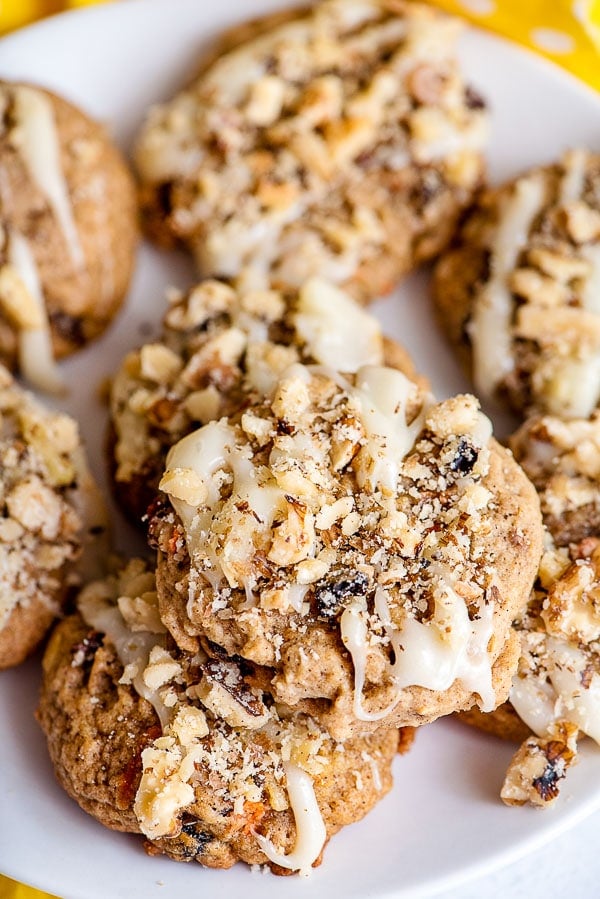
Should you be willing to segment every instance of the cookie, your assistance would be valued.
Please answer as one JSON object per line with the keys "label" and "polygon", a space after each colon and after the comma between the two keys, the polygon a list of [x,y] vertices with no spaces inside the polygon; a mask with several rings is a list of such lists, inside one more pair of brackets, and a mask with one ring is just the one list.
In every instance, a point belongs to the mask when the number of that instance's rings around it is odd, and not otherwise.
{"label": "cookie", "polygon": [[600,156],[582,149],[567,152],[560,162],[529,171],[509,183],[483,193],[466,220],[453,247],[437,262],[433,290],[440,322],[474,380],[477,393],[483,397],[500,396],[519,413],[547,413],[564,418],[587,418],[600,400],[600,307],[598,303],[598,283],[600,275]]}
{"label": "cookie", "polygon": [[600,534],[600,412],[594,411],[588,419],[564,420],[555,416],[535,416],[525,422],[509,440],[510,448],[539,493],[544,523],[558,546],[566,546]]}
{"label": "cookie", "polygon": [[19,368],[31,383],[42,389],[59,391],[63,385],[54,361],[81,348],[104,331],[123,302],[132,272],[137,234],[137,205],[132,178],[121,156],[103,129],[84,113],[55,94],[36,86],[0,81],[0,361],[12,369]]}
{"label": "cookie", "polygon": [[223,282],[206,280],[184,294],[172,292],[160,340],[128,354],[112,382],[110,402],[111,432],[108,442],[109,465],[116,497],[130,518],[138,524],[157,495],[168,449],[189,432],[206,423],[256,403],[274,384],[285,368],[297,362],[333,366],[342,371],[355,372],[361,365],[387,363],[418,379],[411,362],[403,348],[382,337],[378,321],[359,308],[349,296],[323,280],[314,278],[304,283],[300,290],[285,295],[275,290],[236,290]]}
{"label": "cookie", "polygon": [[[588,419],[563,420],[555,416],[539,415],[529,419],[509,438],[509,447],[538,491],[544,524],[550,536],[540,575],[541,581],[531,599],[532,615],[517,623],[520,631],[533,629],[533,636],[527,639],[545,642],[546,629],[545,618],[562,600],[565,593],[574,595],[575,586],[581,576],[587,579],[592,586],[587,590],[581,615],[593,614],[593,576],[590,561],[579,558],[590,554],[593,560],[597,554],[595,548],[600,527],[598,484],[600,473],[600,431],[598,412],[594,412]],[[488,715],[473,709],[459,715],[464,722],[507,739],[522,742],[531,736],[531,729],[509,702]],[[567,571],[571,557],[576,558],[575,567]],[[546,668],[542,666],[539,672],[546,678]],[[541,606],[546,606],[546,612],[540,617]],[[547,726],[557,727],[560,722],[553,722]],[[523,751],[526,759],[530,751]]]}
{"label": "cookie", "polygon": [[387,291],[411,268],[436,254],[448,243],[462,211],[482,182],[488,121],[484,101],[464,81],[454,51],[460,23],[426,6],[395,0],[326,0],[283,21],[251,25],[245,37],[238,33],[202,69],[197,78],[170,102],[151,110],[137,140],[135,154],[147,230],[161,245],[181,244],[191,251],[203,276],[229,278],[246,287],[297,288],[314,274],[347,288],[358,300],[367,301]]}
{"label": "cookie", "polygon": [[456,713],[456,717],[462,722],[494,736],[516,743],[521,743],[531,736],[531,730],[521,719],[510,702],[506,701],[490,713],[485,713],[476,707]]}
{"label": "cookie", "polygon": [[509,454],[490,439],[491,427],[474,397],[462,396],[436,404],[402,373],[382,366],[364,366],[354,375],[296,364],[284,372],[269,399],[191,433],[170,451],[161,485],[171,504],[153,508],[150,537],[159,550],[157,571],[160,615],[179,645],[189,653],[208,642],[272,671],[271,689],[276,700],[312,714],[337,740],[381,726],[415,726],[476,703],[489,710],[505,700],[516,661],[516,636],[509,625],[527,601],[541,552],[541,521],[534,489]]}
{"label": "cookie", "polygon": [[[515,626],[521,640],[521,656],[510,694],[511,713],[518,716],[529,735],[515,756],[508,771],[501,798],[509,804],[549,805],[558,797],[560,781],[576,758],[578,736],[587,735],[600,743],[600,539],[589,537],[568,549],[555,547],[550,541],[542,559],[538,578],[525,614],[517,619]],[[494,730],[504,737],[503,722],[494,711],[489,717],[488,730]]]}
{"label": "cookie", "polygon": [[56,615],[60,612],[70,587],[77,583],[78,572],[95,573],[96,554],[104,552],[101,538],[107,527],[102,501],[88,471],[76,422],[67,415],[48,411],[13,381],[7,370],[0,367],[0,670],[19,664],[39,645]]}
{"label": "cookie", "polygon": [[109,828],[146,835],[146,851],[184,861],[195,860],[208,867],[227,868],[240,859],[249,864],[267,864],[277,873],[306,872],[320,860],[325,841],[344,825],[360,819],[391,788],[391,765],[399,740],[394,731],[383,731],[338,745],[308,716],[277,707],[250,667],[240,661],[176,652],[158,618],[154,577],[140,560],[133,560],[114,576],[87,586],[79,599],[80,612],[57,624],[45,654],[42,692],[37,716],[44,731],[58,780],[82,808]]}

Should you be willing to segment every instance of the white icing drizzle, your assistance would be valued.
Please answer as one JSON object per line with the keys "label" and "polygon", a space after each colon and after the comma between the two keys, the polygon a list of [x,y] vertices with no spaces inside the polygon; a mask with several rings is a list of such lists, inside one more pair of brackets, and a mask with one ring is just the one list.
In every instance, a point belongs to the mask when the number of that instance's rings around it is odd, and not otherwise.
{"label": "white icing drizzle", "polygon": [[60,146],[52,104],[51,100],[38,90],[26,86],[12,87],[15,116],[19,132],[19,149],[33,179],[47,198],[60,225],[73,263],[78,268],[83,268],[85,261],[72,210],[68,189],[62,168]]}
{"label": "white icing drizzle", "polygon": [[269,285],[268,273],[279,252],[281,236],[286,226],[302,218],[314,197],[307,189],[302,198],[283,209],[264,212],[260,221],[240,229],[239,220],[234,217],[217,231],[209,235],[204,246],[199,248],[199,252],[204,258],[207,271],[218,271],[221,276],[234,278],[246,265],[249,270],[246,285],[259,289],[267,289]]}
{"label": "white icing drizzle", "polygon": [[367,761],[371,768],[371,772],[373,781],[373,785],[378,792],[381,792],[383,785],[379,768],[376,760],[372,756],[363,751],[362,756],[363,760]]}
{"label": "white icing drizzle", "polygon": [[584,652],[576,646],[548,636],[546,643],[552,663],[550,674],[550,681],[560,699],[560,706],[566,710],[561,715],[575,724],[585,733],[600,744],[600,678],[595,672],[587,689],[582,687],[581,674],[585,671],[589,660]]}
{"label": "white icing drizzle", "polygon": [[369,712],[364,708],[362,703],[368,655],[368,629],[365,617],[367,611],[365,599],[354,599],[344,610],[340,620],[340,630],[342,640],[352,659],[354,670],[354,681],[353,714],[357,720],[366,721],[378,721],[389,715],[396,705],[399,699],[400,690],[396,689],[393,699],[390,704],[378,712]]}
{"label": "white icing drizzle", "polygon": [[305,597],[309,589],[309,585],[304,585],[295,583],[297,584],[290,584],[287,589],[288,593],[288,600],[290,605],[296,612],[301,613],[303,610],[303,605]]}
{"label": "white icing drizzle", "polygon": [[34,386],[51,393],[64,393],[65,385],[54,358],[48,316],[36,264],[30,246],[24,237],[15,230],[9,230],[8,261],[16,270],[37,308],[43,325],[38,328],[23,328],[18,331],[19,365],[24,377]]}
{"label": "white icing drizzle", "polygon": [[546,397],[545,401],[549,413],[564,418],[587,418],[597,406],[600,395],[600,354],[596,353],[590,357],[579,359],[571,357],[551,359],[550,389],[545,390]]}
{"label": "white icing drizzle", "polygon": [[588,154],[586,150],[580,148],[572,150],[564,154],[562,162],[564,169],[564,173],[559,190],[559,202],[561,206],[578,200],[581,196],[584,187],[586,167],[588,158]]}
{"label": "white icing drizzle", "polygon": [[[583,149],[575,149],[564,155],[563,162],[565,172],[560,189],[560,202],[562,206],[580,199],[584,186],[588,152]],[[584,309],[600,314],[600,246],[596,243],[580,247],[581,256],[591,264],[591,271],[584,284],[581,295],[581,303]]]}
{"label": "white icing drizzle", "polygon": [[[365,311],[347,294],[325,279],[320,277],[308,279],[299,290],[296,310],[291,318],[300,345],[304,344],[304,352],[312,357],[316,363],[330,365],[338,371],[353,373],[363,365],[383,363],[383,341],[380,326],[376,319]],[[232,309],[232,324],[228,332],[238,329],[245,337],[248,347],[269,342],[268,324],[240,307]],[[262,394],[268,396],[274,389],[281,374],[268,363],[254,359],[251,352],[246,359],[246,381]]]}
{"label": "white icing drizzle", "polygon": [[492,247],[491,278],[476,298],[469,329],[472,346],[474,379],[478,391],[485,396],[491,396],[498,383],[513,369],[514,363],[511,343],[511,322],[513,311],[513,301],[507,280],[517,261],[520,252],[527,240],[531,224],[543,205],[545,193],[545,183],[541,176],[534,175],[517,181],[513,194],[505,203]]}
{"label": "white icing drizzle", "polygon": [[103,598],[92,592],[84,590],[77,601],[80,613],[87,624],[105,635],[115,648],[119,659],[124,668],[130,664],[137,673],[131,679],[137,693],[153,705],[164,729],[172,715],[172,710],[168,709],[156,691],[149,688],[144,681],[142,675],[147,666],[151,649],[156,646],[164,646],[165,640],[161,635],[147,631],[132,631],[127,625],[120,611],[108,596]]}
{"label": "white icing drizzle", "polygon": [[366,431],[367,443],[360,452],[370,457],[371,463],[366,479],[358,475],[359,486],[363,487],[366,482],[373,491],[378,487],[395,492],[400,466],[413,445],[423,425],[424,410],[409,426],[406,419],[408,403],[417,390],[416,385],[399,371],[383,366],[363,366],[357,371],[356,386],[348,391],[358,401],[362,422]]}
{"label": "white icing drizzle", "polygon": [[[496,704],[488,645],[493,632],[494,603],[480,606],[479,617],[470,621],[465,601],[452,588],[449,575],[440,570],[440,578],[434,593],[434,611],[432,619],[426,624],[408,616],[392,638],[396,658],[394,665],[394,677],[400,689],[413,685],[440,691],[447,690],[457,679],[467,690],[479,694],[483,711],[492,711]],[[387,606],[385,595],[383,590],[378,597],[380,607]],[[389,612],[386,608],[385,614],[390,622]]]}
{"label": "white icing drizzle", "polygon": [[[345,0],[321,3],[311,15],[284,23],[224,54],[211,67],[204,80],[209,92],[217,98],[220,107],[229,108],[239,104],[244,100],[249,89],[267,73],[266,65],[270,56],[288,44],[297,48],[299,53],[310,52],[317,38],[322,35],[346,42],[354,52],[375,52],[382,39],[382,28],[397,34],[395,39],[400,40],[406,31],[406,24],[400,17],[383,26],[375,21],[381,16],[378,4]],[[419,47],[427,37],[427,31],[416,33],[415,46]],[[376,26],[362,33],[358,30],[372,21]],[[359,33],[351,38],[345,32],[355,30]]]}
{"label": "white icing drizzle", "polygon": [[448,690],[457,679],[464,688],[479,695],[482,711],[491,711],[497,704],[492,682],[492,660],[488,652],[488,645],[493,632],[494,603],[490,602],[482,607],[478,618],[470,622],[465,602],[453,590],[446,576],[435,591],[435,608],[432,620],[424,624],[408,616],[399,629],[391,618],[385,590],[379,586],[375,595],[375,611],[380,619],[394,651],[395,661],[389,667],[389,676],[395,687],[394,697],[385,709],[375,712],[365,711],[362,700],[368,654],[366,611],[365,599],[355,600],[343,611],[340,624],[342,639],[352,658],[354,669],[354,688],[353,711],[357,720],[374,721],[384,718],[395,708],[404,687],[419,686],[438,691]]}
{"label": "white icing drizzle", "polygon": [[545,737],[558,720],[569,720],[589,736],[600,744],[600,677],[595,672],[587,688],[583,686],[581,676],[588,666],[589,659],[583,651],[576,646],[563,640],[545,634],[544,641],[544,668],[547,674],[547,681],[536,677],[515,677],[510,695],[510,700],[520,718],[540,737]]}
{"label": "white icing drizzle", "polygon": [[556,718],[555,713],[556,694],[550,683],[542,682],[530,677],[520,677],[516,675],[513,681],[509,698],[515,710],[524,723],[535,733],[540,737],[546,736]]}
{"label": "white icing drizzle", "polygon": [[338,288],[319,278],[311,278],[300,290],[297,310],[293,319],[297,333],[305,342],[309,351],[316,361],[343,372],[354,373],[363,365],[380,365],[383,360],[383,347],[380,327],[375,318],[367,313],[351,298]]}
{"label": "white icing drizzle", "polygon": [[296,826],[296,841],[292,852],[287,855],[277,851],[271,840],[259,834],[254,835],[261,849],[270,861],[286,869],[298,871],[300,875],[307,876],[311,873],[313,863],[317,860],[323,848],[326,838],[326,828],[316,798],[312,778],[304,771],[292,762],[282,762],[286,774],[288,795]]}
{"label": "white icing drizzle", "polygon": [[[221,498],[220,488],[215,478],[217,472],[227,467],[233,474],[233,501],[246,503],[253,514],[251,518],[252,529],[245,528],[247,559],[254,554],[254,534],[270,532],[276,513],[288,507],[284,494],[271,479],[267,470],[257,468],[241,449],[237,448],[235,431],[223,419],[208,424],[183,438],[170,451],[167,458],[167,471],[161,483],[165,490],[165,481],[171,472],[191,470],[206,487],[206,497],[201,505],[202,512],[198,507],[172,494],[170,499],[184,526],[190,555],[194,555],[200,544],[203,554],[209,556],[217,580],[224,574],[218,556],[211,551],[206,535],[210,534],[214,510]],[[250,600],[254,584],[249,583],[243,584]],[[230,587],[237,585],[230,580]]]}

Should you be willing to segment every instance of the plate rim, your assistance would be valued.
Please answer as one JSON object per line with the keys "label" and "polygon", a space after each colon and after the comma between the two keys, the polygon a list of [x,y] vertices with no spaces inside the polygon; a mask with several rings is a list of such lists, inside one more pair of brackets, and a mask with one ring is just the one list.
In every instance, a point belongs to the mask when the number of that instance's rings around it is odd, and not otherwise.
{"label": "plate rim", "polygon": [[[491,859],[473,863],[463,870],[431,880],[421,889],[411,889],[411,896],[435,895],[444,890],[453,889],[498,870],[526,856],[555,839],[566,830],[570,829],[600,808],[600,784],[596,795],[588,797],[572,810],[564,810],[560,820],[549,822],[539,831],[531,834],[528,838],[493,855]],[[98,17],[118,18],[123,9],[142,6],[146,9],[151,5],[156,8],[177,5],[191,0],[175,0],[174,5],[167,0],[121,0],[117,3],[108,3],[61,12],[36,22],[0,38],[0,55],[3,48],[9,45],[16,46],[23,41],[27,42],[32,35],[54,32],[61,28],[66,18],[71,21],[77,18],[83,21],[87,16],[91,21]],[[596,104],[600,113],[600,94],[555,62],[518,43],[466,21],[466,31],[484,36],[488,40],[510,48],[528,59],[530,64],[542,69],[545,77],[569,86],[569,90],[584,94]],[[376,892],[380,899],[390,899],[407,893],[387,890]],[[0,58],[0,78],[2,75],[2,64]],[[21,873],[15,876],[23,882]],[[42,885],[36,889],[48,889]]]}

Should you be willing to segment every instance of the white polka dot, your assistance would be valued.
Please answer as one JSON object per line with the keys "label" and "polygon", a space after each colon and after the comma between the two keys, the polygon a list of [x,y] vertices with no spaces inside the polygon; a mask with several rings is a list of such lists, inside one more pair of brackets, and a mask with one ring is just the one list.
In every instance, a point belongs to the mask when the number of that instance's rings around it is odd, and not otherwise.
{"label": "white polka dot", "polygon": [[592,17],[592,4],[595,0],[574,0],[573,5],[573,13],[591,39],[596,43],[600,42],[600,21],[598,24]]}
{"label": "white polka dot", "polygon": [[548,28],[536,28],[531,33],[531,37],[535,45],[539,48],[553,54],[565,54],[573,51],[575,46],[573,38],[569,35],[560,31]]}
{"label": "white polka dot", "polygon": [[496,11],[496,4],[495,0],[459,0],[460,4],[466,11],[476,15],[490,15]]}
{"label": "white polka dot", "polygon": [[589,20],[591,12],[588,0],[576,0],[573,3],[573,12],[575,16],[581,23],[586,24]]}
{"label": "white polka dot", "polygon": [[577,20],[581,22],[585,21],[586,13],[587,13],[586,4],[585,0],[574,0],[572,6],[572,10],[574,15]]}

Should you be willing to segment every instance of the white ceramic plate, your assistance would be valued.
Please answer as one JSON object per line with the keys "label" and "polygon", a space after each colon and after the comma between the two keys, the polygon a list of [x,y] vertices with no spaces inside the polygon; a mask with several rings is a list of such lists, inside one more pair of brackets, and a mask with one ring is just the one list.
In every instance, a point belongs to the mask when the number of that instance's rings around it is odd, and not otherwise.
{"label": "white ceramic plate", "polygon": [[[580,820],[600,805],[600,752],[586,744],[580,764],[571,772],[556,809],[545,813],[503,807],[497,796],[512,747],[449,721],[439,722],[419,732],[414,750],[395,762],[395,790],[362,822],[345,829],[328,846],[324,863],[308,883],[298,878],[280,879],[239,866],[226,873],[144,856],[139,839],[109,832],[79,810],[56,785],[40,731],[33,718],[39,679],[39,660],[31,660],[24,668],[0,674],[0,871],[69,899],[172,899],[184,895],[218,895],[223,899],[270,899],[342,895],[347,899],[417,896],[442,891],[521,856]],[[126,147],[150,102],[168,97],[190,71],[196,56],[216,32],[240,19],[288,5],[290,0],[135,0],[50,19],[0,42],[0,77],[32,80],[55,89],[111,125],[119,142]],[[494,115],[490,167],[493,180],[509,177],[528,165],[550,161],[570,145],[585,144],[599,149],[600,98],[548,64],[503,41],[472,30],[462,44],[463,61],[473,82],[490,99]],[[165,285],[191,283],[192,269],[183,257],[143,247],[127,309],[106,337],[63,366],[74,391],[65,406],[80,419],[97,475],[103,480],[101,451],[105,418],[95,393],[99,381],[111,372],[125,351],[146,338],[159,321]],[[375,307],[389,334],[405,342],[441,397],[468,388],[432,322],[423,272],[407,280],[398,292]],[[121,523],[116,530],[121,549],[139,546],[136,536]],[[507,421],[496,419],[501,431],[508,427]]]}

